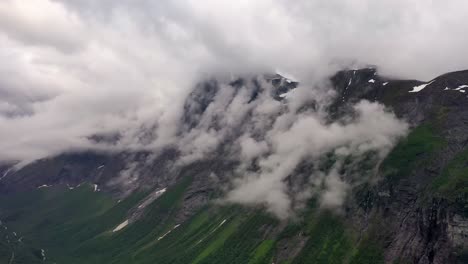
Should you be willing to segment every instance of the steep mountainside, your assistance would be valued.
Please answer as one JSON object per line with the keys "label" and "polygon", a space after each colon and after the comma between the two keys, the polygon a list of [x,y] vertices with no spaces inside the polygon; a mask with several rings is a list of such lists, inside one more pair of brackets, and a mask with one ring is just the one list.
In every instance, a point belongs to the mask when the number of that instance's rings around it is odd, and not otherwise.
{"label": "steep mountainside", "polygon": [[[362,100],[382,103],[397,116],[410,124],[411,130],[381,162],[370,151],[364,158],[356,160],[351,154],[340,168],[340,174],[352,187],[341,210],[328,210],[321,207],[315,195],[307,199],[307,203],[293,218],[279,219],[258,206],[243,206],[219,202],[239,161],[231,158],[229,147],[242,132],[247,122],[238,125],[238,129],[227,132],[221,145],[201,159],[175,166],[183,154],[179,149],[169,147],[156,154],[151,152],[98,153],[90,151],[63,154],[38,161],[16,170],[13,163],[0,164],[0,263],[274,263],[468,263],[468,124],[468,71],[448,73],[426,83],[414,80],[395,80],[378,75],[374,68],[338,72],[330,80],[337,93],[327,109],[330,121],[345,119],[352,113],[352,105]],[[213,80],[198,85],[186,101],[179,133],[190,133],[204,122],[203,116],[216,99],[222,84]],[[279,102],[286,100],[299,84],[278,75],[237,79],[227,85],[235,92],[241,92],[246,82],[252,82],[249,102],[257,100],[266,83],[272,87],[270,96]],[[336,158],[331,154],[325,156],[321,164],[302,163],[286,180],[292,190],[303,183],[315,166],[326,172],[333,169],[329,162]],[[302,111],[318,107],[312,100]],[[222,124],[211,125],[214,130],[221,131]]]}

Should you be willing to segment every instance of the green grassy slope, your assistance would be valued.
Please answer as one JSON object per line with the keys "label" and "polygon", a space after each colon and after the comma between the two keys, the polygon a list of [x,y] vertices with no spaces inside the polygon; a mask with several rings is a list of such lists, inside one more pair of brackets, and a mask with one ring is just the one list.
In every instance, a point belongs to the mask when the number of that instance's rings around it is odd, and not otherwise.
{"label": "green grassy slope", "polygon": [[[177,185],[171,188],[147,208],[146,214],[140,219],[117,232],[111,232],[115,227],[126,219],[128,212],[145,194],[136,194],[119,203],[85,185],[73,190],[59,187],[44,188],[28,193],[0,197],[0,218],[9,229],[24,237],[23,241],[18,243],[23,249],[9,245],[6,241],[0,240],[0,263],[10,263],[10,258],[13,253],[17,256],[11,263],[42,263],[41,249],[45,249],[47,256],[47,263],[128,263],[155,263],[226,263],[225,259],[232,259],[233,263],[248,261],[252,252],[256,254],[257,264],[269,252],[271,246],[261,246],[263,241],[261,229],[267,225],[273,226],[277,223],[272,217],[259,213],[248,212],[238,207],[206,207],[189,220],[176,227],[174,215],[180,204],[180,200],[191,179],[187,178]],[[21,262],[19,255],[29,256],[29,261]],[[261,250],[255,250],[260,246]]]}
{"label": "green grassy slope", "polygon": [[[136,193],[119,203],[104,193],[94,191],[91,185],[84,184],[73,190],[63,187],[51,187],[13,195],[0,195],[0,219],[4,227],[0,226],[0,263],[20,263],[115,264],[151,264],[184,264],[189,263],[200,264],[233,263],[268,264],[276,261],[280,243],[299,237],[304,238],[304,249],[296,256],[283,263],[309,263],[383,263],[383,244],[379,231],[378,221],[373,219],[367,233],[358,235],[342,216],[321,210],[312,202],[299,220],[284,224],[262,211],[235,206],[220,206],[212,204],[200,209],[193,217],[182,223],[177,222],[176,216],[185,193],[192,180],[189,176],[185,177],[146,208],[141,218],[117,232],[111,231],[128,218],[129,213],[148,193]],[[445,144],[444,140],[434,134],[432,126],[424,125],[417,128],[390,153],[380,168],[388,180],[397,181],[432,159],[436,150]],[[456,201],[466,199],[466,183],[468,152],[463,152],[445,167],[443,172],[430,186],[430,193]],[[44,261],[41,249],[45,250],[46,258]]]}
{"label": "green grassy slope", "polygon": [[434,157],[434,152],[442,147],[446,144],[443,138],[437,136],[432,125],[426,124],[416,128],[403,140],[397,145],[384,161],[382,166],[386,178],[392,181],[396,181],[409,175],[415,167],[426,165],[428,161]]}

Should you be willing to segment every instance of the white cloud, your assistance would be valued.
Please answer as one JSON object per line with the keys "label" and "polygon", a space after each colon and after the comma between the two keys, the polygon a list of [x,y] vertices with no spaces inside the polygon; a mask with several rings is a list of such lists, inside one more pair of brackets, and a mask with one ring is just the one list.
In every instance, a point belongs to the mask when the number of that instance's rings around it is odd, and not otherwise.
{"label": "white cloud", "polygon": [[[234,182],[234,189],[226,196],[229,201],[254,204],[265,204],[270,211],[281,217],[288,216],[290,208],[296,194],[289,194],[286,179],[292,175],[301,162],[317,163],[326,154],[335,152],[339,156],[347,156],[351,154],[355,156],[362,155],[369,151],[376,151],[383,158],[399,138],[405,135],[408,128],[406,123],[397,119],[394,115],[385,111],[382,105],[362,101],[354,107],[358,118],[344,123],[338,122],[328,123],[323,119],[321,114],[314,112],[294,115],[284,114],[283,116],[290,120],[289,125],[281,125],[267,131],[264,144],[272,147],[265,152],[269,154],[261,157],[258,163],[260,169],[256,172],[251,172],[241,169],[238,174],[247,176],[242,176]],[[325,183],[325,191],[321,196],[323,205],[329,207],[341,205],[349,185],[339,178],[337,171],[333,171],[325,176],[320,172],[308,176],[313,180],[323,179]],[[277,122],[283,122],[282,116],[277,118]],[[247,145],[247,149],[241,152],[250,151],[251,146]],[[318,194],[322,190],[309,190]]]}
{"label": "white cloud", "polygon": [[[468,67],[468,55],[465,50],[468,43],[466,18],[468,14],[468,4],[462,0],[454,0],[449,2],[417,0],[347,0],[313,1],[259,0],[255,1],[193,0],[130,1],[126,0],[5,0],[0,2],[0,147],[0,159],[29,161],[73,149],[139,149],[158,150],[170,144],[179,144],[186,162],[202,158],[216,149],[223,140],[230,139],[240,143],[240,155],[247,160],[259,156],[262,173],[249,175],[244,181],[253,184],[247,187],[240,183],[239,189],[259,187],[253,198],[232,193],[231,199],[242,201],[262,201],[272,205],[277,213],[287,211],[290,204],[282,181],[305,155],[317,155],[335,148],[362,152],[369,149],[387,149],[405,127],[376,104],[360,103],[355,110],[365,117],[345,125],[324,123],[323,111],[296,115],[294,111],[312,99],[325,104],[334,95],[325,81],[326,77],[343,66],[378,65],[383,74],[427,80],[438,74]],[[278,70],[289,73],[302,82],[302,88],[286,97],[287,105],[270,99],[266,91],[252,104],[247,104],[252,85],[248,84],[236,94],[224,87],[197,127],[180,137],[179,121],[182,115],[185,100],[197,81],[214,77],[226,84],[226,76],[249,76]],[[117,131],[122,135],[118,144],[111,147],[89,142],[86,138],[94,134],[113,133]],[[264,89],[272,88],[260,80]],[[251,124],[243,125],[247,117]],[[242,131],[234,130],[242,125]]]}
{"label": "white cloud", "polygon": [[27,1],[13,1],[7,0],[0,3],[0,29],[10,37],[27,45],[39,45],[52,47],[64,52],[71,52],[78,49],[87,41],[85,31],[85,26],[77,15],[67,12],[63,5],[49,1],[41,1],[37,0]]}

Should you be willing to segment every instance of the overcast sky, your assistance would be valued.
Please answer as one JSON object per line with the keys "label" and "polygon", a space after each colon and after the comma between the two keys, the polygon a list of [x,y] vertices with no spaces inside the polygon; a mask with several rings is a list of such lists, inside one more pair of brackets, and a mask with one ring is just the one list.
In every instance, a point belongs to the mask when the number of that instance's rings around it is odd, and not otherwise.
{"label": "overcast sky", "polygon": [[[278,70],[291,74],[305,83],[313,83],[344,65],[378,65],[382,74],[426,80],[444,72],[468,68],[468,42],[467,31],[468,3],[464,0],[439,1],[417,0],[296,0],[241,0],[235,1],[213,0],[27,0],[1,0],[0,5],[0,150],[0,159],[32,160],[72,149],[93,147],[86,137],[93,134],[119,130],[130,137],[139,132],[134,129],[156,122],[158,127],[164,127],[152,148],[171,142],[184,99],[196,81],[209,76],[268,72]],[[129,140],[124,147],[142,147]]]}
{"label": "overcast sky", "polygon": [[[85,149],[103,150],[126,149],[157,151],[168,145],[177,147],[182,155],[176,164],[184,164],[205,158],[231,135],[242,131],[231,146],[232,157],[241,160],[240,165],[232,173],[231,187],[226,194],[226,200],[248,204],[264,204],[270,212],[284,218],[313,195],[318,195],[321,206],[339,209],[351,186],[344,176],[339,174],[342,161],[348,156],[374,151],[381,160],[396,142],[408,132],[408,125],[378,104],[362,101],[353,106],[357,116],[344,122],[329,123],[325,113],[320,111],[296,112],[309,98],[325,105],[334,93],[322,82],[336,71],[345,67],[355,68],[376,65],[383,76],[428,80],[449,71],[468,69],[468,22],[468,1],[461,0],[236,0],[0,0],[0,159],[21,161],[20,165],[65,151]],[[272,99],[269,92],[273,88],[263,81],[257,101],[250,103],[250,94],[256,86],[249,82],[237,92],[222,83],[212,102],[193,129],[180,131],[180,121],[185,101],[197,82],[211,78],[224,79],[230,76],[255,75],[277,71],[292,76],[301,82],[300,86],[281,103]],[[330,172],[314,171],[307,175],[309,182],[300,186],[289,186],[286,180],[303,161],[319,162],[321,155],[335,153],[337,160]],[[118,144],[112,146],[97,144],[88,138],[92,135],[112,134],[116,132],[121,135]],[[117,180],[124,182],[139,176],[124,170]],[[248,169],[255,162],[256,171]],[[219,129],[212,129],[215,121]]]}

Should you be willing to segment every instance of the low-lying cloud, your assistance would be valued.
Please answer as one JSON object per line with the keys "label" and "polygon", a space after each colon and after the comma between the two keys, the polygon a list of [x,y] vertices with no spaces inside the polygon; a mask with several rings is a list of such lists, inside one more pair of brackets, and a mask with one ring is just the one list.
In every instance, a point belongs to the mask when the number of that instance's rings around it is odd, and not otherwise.
{"label": "low-lying cloud", "polygon": [[[385,111],[382,105],[366,101],[362,101],[353,107],[358,117],[345,123],[337,122],[327,123],[319,113],[309,113],[292,115],[286,113],[287,124],[276,125],[265,134],[264,144],[257,142],[256,145],[265,145],[269,146],[268,150],[258,151],[258,156],[250,157],[251,161],[256,158],[259,169],[253,172],[246,170],[237,171],[243,176],[234,182],[235,188],[228,195],[228,200],[245,203],[255,204],[259,203],[266,204],[268,209],[279,216],[287,216],[297,194],[291,193],[286,182],[287,178],[294,175],[296,169],[302,161],[313,164],[318,162],[327,154],[332,153],[335,159],[333,168],[327,175],[317,167],[309,172],[310,185],[301,191],[308,193],[307,198],[315,194],[320,194],[321,203],[324,207],[339,208],[344,200],[348,186],[345,182],[345,176],[338,173],[339,163],[351,155],[358,157],[374,150],[381,159],[385,156],[398,139],[406,134],[408,127],[406,123],[397,119],[393,114]],[[320,186],[324,184],[324,189],[313,190],[313,186]],[[276,122],[283,122],[281,115]],[[303,196],[304,192],[298,194]]]}
{"label": "low-lying cloud", "polygon": [[[275,96],[278,87],[272,84],[274,80],[262,76],[244,80],[241,85],[228,85],[218,81],[212,90],[197,89],[189,98],[186,107],[191,126],[180,135],[179,146],[182,156],[179,162],[183,164],[205,159],[217,158],[220,152],[224,154],[224,159],[238,160],[240,163],[232,174],[230,187],[226,197],[227,201],[256,205],[264,205],[271,212],[280,217],[288,217],[293,209],[303,206],[307,199],[317,195],[322,206],[335,209],[340,207],[353,183],[358,184],[369,180],[362,171],[357,175],[348,175],[350,171],[341,172],[346,159],[356,163],[368,155],[372,155],[375,168],[399,139],[407,134],[408,124],[398,119],[382,105],[364,100],[352,106],[348,115],[336,120],[329,119],[329,105],[336,97],[328,82],[322,82],[320,87],[314,88],[301,85],[284,93],[279,98]],[[303,171],[303,179],[297,179],[297,170],[303,163],[312,167]],[[330,169],[324,170],[320,165],[327,156],[333,155],[328,158],[332,164]],[[304,181],[300,186],[291,185],[287,179],[292,177],[292,183]],[[288,86],[288,80],[282,79],[282,85]],[[207,97],[198,97],[201,90]]]}
{"label": "low-lying cloud", "polygon": [[[444,72],[467,68],[468,54],[464,51],[468,43],[466,18],[468,14],[468,4],[462,0],[448,2],[416,0],[357,1],[353,0],[309,1],[261,0],[256,1],[184,0],[167,1],[85,0],[4,0],[0,5],[0,160],[15,160],[24,163],[70,150],[91,149],[106,151],[119,150],[148,150],[156,152],[167,146],[177,146],[182,154],[179,164],[186,164],[209,156],[227,140],[239,147],[229,150],[242,162],[236,174],[241,176],[227,198],[238,202],[267,204],[272,212],[282,215],[294,206],[284,181],[305,158],[314,159],[329,151],[345,157],[347,153],[375,151],[383,155],[406,130],[406,126],[380,105],[363,101],[353,107],[358,115],[349,121],[326,122],[326,112],[319,110],[297,113],[298,109],[313,100],[325,106],[334,94],[325,83],[329,75],[345,66],[378,65],[381,74],[427,80]],[[301,87],[289,95],[286,103],[271,99],[267,92],[271,87],[266,80],[259,80],[264,90],[254,102],[249,101],[252,83],[237,91],[223,87],[192,127],[181,126],[188,96],[201,80],[216,79],[222,87],[239,76],[254,76],[276,71],[287,72],[301,81]],[[323,207],[339,204],[347,185],[341,185],[343,178],[331,169],[326,176],[317,171],[313,179],[321,179],[324,184]],[[95,143],[90,136],[119,134],[117,144]],[[314,191],[303,190],[301,196],[306,197]],[[249,167],[253,161],[259,170],[253,171]]]}

